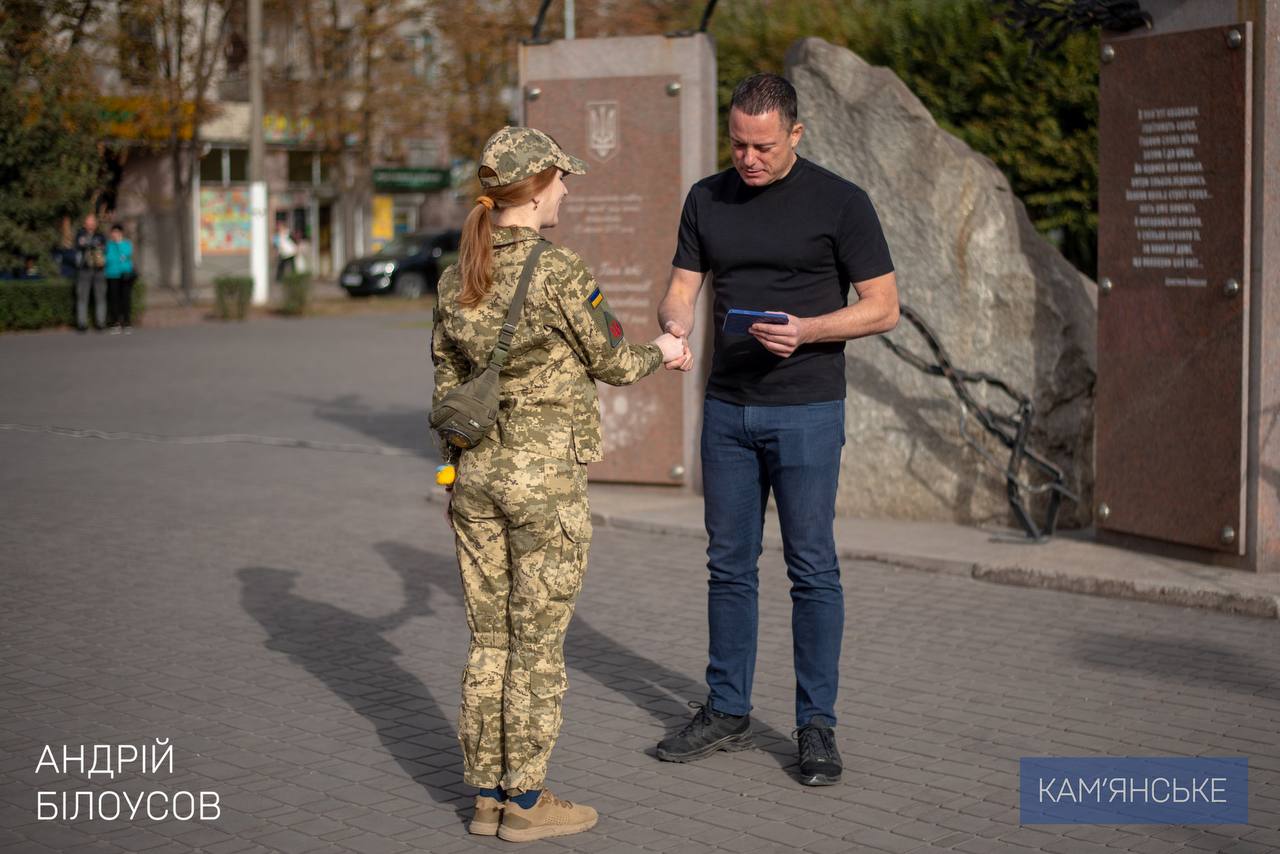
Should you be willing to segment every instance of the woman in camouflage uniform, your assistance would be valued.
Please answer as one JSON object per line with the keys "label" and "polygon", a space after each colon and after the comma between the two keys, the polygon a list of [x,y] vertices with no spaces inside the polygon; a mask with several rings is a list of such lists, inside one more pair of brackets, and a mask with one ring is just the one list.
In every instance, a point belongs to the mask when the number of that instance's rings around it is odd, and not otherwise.
{"label": "woman in camouflage uniform", "polygon": [[[603,456],[595,380],[617,385],[634,383],[685,352],[681,340],[666,334],[643,346],[630,343],[583,260],[568,248],[548,246],[537,260],[501,379],[499,420],[478,447],[460,453],[446,446],[444,462],[459,464],[450,504],[471,637],[459,722],[466,782],[480,788],[470,832],[521,842],[579,832],[596,824],[596,810],[561,800],[544,789],[548,758],[561,725],[561,701],[567,686],[562,644],[585,573],[591,528],[587,499],[587,464]],[[565,190],[563,174],[584,174],[585,163],[564,153],[549,136],[531,128],[500,129],[485,145],[478,176],[484,190],[464,225],[459,261],[441,275],[432,343],[435,376],[434,403],[487,365],[527,258],[541,239],[539,231],[555,225]]]}

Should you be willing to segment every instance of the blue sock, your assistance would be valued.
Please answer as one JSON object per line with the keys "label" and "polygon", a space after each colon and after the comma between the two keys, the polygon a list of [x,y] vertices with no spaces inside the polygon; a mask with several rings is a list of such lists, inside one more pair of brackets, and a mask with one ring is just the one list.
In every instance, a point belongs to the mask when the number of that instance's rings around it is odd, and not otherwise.
{"label": "blue sock", "polygon": [[523,809],[530,809],[535,805],[541,793],[541,790],[529,790],[519,795],[513,796],[509,799],[518,805]]}
{"label": "blue sock", "polygon": [[505,791],[500,785],[499,787],[481,789],[477,792],[478,796],[490,797],[501,802],[505,801],[507,798]]}

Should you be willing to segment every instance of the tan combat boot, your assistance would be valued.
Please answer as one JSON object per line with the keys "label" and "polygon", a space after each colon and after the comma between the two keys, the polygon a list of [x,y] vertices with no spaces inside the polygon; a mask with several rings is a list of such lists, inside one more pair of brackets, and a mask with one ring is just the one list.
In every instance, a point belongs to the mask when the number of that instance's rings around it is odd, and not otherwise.
{"label": "tan combat boot", "polygon": [[510,799],[505,803],[498,835],[503,840],[514,842],[524,842],[553,837],[570,835],[588,830],[597,823],[598,817],[596,810],[588,806],[578,805],[559,799],[545,788],[533,808],[524,809]]}
{"label": "tan combat boot", "polygon": [[473,817],[468,828],[471,834],[487,836],[495,836],[498,832],[503,810],[503,803],[493,798],[485,796],[476,796]]}

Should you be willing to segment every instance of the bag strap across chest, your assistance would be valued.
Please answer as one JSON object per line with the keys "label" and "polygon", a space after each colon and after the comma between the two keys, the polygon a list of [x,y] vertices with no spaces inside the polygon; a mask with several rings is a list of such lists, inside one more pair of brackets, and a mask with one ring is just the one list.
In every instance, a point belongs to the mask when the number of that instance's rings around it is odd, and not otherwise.
{"label": "bag strap across chest", "polygon": [[500,369],[505,364],[518,321],[537,262],[542,253],[552,245],[546,240],[540,238],[532,249],[524,265],[504,323],[499,333],[498,342],[490,357],[489,367]]}

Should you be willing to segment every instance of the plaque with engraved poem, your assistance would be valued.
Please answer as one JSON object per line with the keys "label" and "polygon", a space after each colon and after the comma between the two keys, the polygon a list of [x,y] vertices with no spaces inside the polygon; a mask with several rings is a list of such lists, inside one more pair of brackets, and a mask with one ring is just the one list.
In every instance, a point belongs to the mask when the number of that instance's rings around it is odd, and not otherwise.
{"label": "plaque with engraved poem", "polygon": [[[562,205],[559,223],[547,237],[578,252],[589,266],[630,341],[642,344],[658,335],[656,310],[668,282],[683,196],[681,184],[679,98],[666,93],[672,75],[527,81],[527,88],[541,90],[537,99],[526,103],[526,124],[550,133],[569,153],[586,161],[587,175],[566,177],[569,194]],[[591,466],[592,480],[672,484],[672,468],[682,463],[682,374],[662,370],[630,387],[615,388],[599,383],[606,459]]]}
{"label": "plaque with engraved poem", "polygon": [[1104,43],[1100,79],[1098,370],[1096,390],[1096,520],[1101,528],[1237,554],[1243,553],[1245,442],[1247,378],[1249,187],[1251,108],[1251,43],[1248,23]]}

